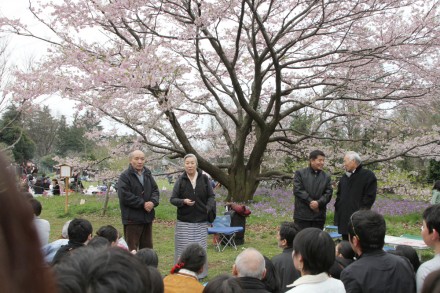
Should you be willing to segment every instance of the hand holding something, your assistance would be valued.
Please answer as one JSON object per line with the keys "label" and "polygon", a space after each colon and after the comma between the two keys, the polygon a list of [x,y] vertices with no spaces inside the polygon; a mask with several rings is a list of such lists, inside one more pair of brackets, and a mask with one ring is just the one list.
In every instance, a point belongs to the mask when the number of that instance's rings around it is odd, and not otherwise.
{"label": "hand holding something", "polygon": [[184,204],[189,206],[193,206],[195,203],[196,202],[191,200],[187,198],[185,199],[184,200]]}

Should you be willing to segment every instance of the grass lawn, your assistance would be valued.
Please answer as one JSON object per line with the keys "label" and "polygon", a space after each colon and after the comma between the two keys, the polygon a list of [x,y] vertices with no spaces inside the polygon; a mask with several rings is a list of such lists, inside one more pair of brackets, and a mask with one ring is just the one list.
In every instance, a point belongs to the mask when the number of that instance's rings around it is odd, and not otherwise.
{"label": "grass lawn", "polygon": [[[270,258],[281,252],[277,245],[276,234],[281,221],[292,221],[292,213],[294,200],[291,191],[284,191],[283,195],[276,191],[266,191],[266,195],[256,195],[254,203],[250,204],[252,214],[247,220],[245,239],[245,244],[238,247],[237,251],[229,247],[223,252],[217,252],[212,244],[212,236],[208,236],[208,245],[209,275],[208,280],[221,273],[230,273],[233,262],[240,251],[248,247],[254,247]],[[61,234],[62,227],[65,222],[75,217],[88,219],[92,224],[95,232],[100,226],[111,224],[116,227],[121,234],[123,230],[120,216],[119,203],[116,195],[111,196],[106,214],[102,215],[104,200],[104,196],[95,196],[76,194],[69,194],[69,210],[67,215],[64,211],[65,203],[65,197],[39,197],[43,207],[41,218],[49,220],[51,227],[50,241],[56,240]],[[156,209],[156,219],[153,226],[153,238],[154,248],[157,252],[159,257],[159,269],[163,275],[168,274],[173,264],[174,252],[174,227],[176,216],[176,208],[169,203],[170,191],[172,187],[164,180],[157,180],[161,190],[161,203]],[[385,215],[387,223],[387,234],[398,236],[402,234],[409,234],[420,235],[421,217],[421,211],[401,215]],[[224,210],[221,200],[226,197],[220,196],[217,200],[217,215],[222,214]],[[333,212],[329,211],[327,217],[327,224],[333,224]],[[432,251],[427,251],[422,254],[423,259],[428,259],[433,256]],[[84,204],[80,204],[82,199],[86,200]]]}

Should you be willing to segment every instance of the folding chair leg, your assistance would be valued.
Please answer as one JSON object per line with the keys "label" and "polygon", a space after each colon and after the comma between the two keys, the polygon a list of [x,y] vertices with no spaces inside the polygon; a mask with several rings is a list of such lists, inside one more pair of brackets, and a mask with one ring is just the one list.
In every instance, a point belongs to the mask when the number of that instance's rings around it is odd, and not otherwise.
{"label": "folding chair leg", "polygon": [[221,238],[220,234],[214,234],[214,243],[215,247],[218,251],[219,253],[221,250]]}
{"label": "folding chair leg", "polygon": [[222,239],[224,239],[224,244],[222,251],[224,251],[228,245],[235,248],[236,251],[237,249],[235,242],[235,233],[232,234],[228,235],[226,235],[222,234]]}

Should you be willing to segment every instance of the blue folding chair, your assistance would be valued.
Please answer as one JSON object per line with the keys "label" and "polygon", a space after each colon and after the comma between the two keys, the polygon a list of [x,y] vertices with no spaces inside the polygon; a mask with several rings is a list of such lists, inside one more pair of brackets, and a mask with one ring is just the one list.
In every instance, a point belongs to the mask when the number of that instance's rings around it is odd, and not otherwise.
{"label": "blue folding chair", "polygon": [[332,225],[328,225],[324,227],[324,231],[325,231],[330,235],[332,239],[340,240],[342,236],[341,234],[337,232],[338,230],[338,226]]}
{"label": "blue folding chair", "polygon": [[227,246],[234,247],[237,251],[237,247],[235,241],[235,234],[239,232],[243,231],[244,228],[240,226],[234,227],[230,227],[231,219],[230,215],[226,215],[222,216],[217,216],[213,223],[213,227],[208,228],[208,234],[214,234],[219,235],[214,238],[214,244],[219,252],[224,251]]}

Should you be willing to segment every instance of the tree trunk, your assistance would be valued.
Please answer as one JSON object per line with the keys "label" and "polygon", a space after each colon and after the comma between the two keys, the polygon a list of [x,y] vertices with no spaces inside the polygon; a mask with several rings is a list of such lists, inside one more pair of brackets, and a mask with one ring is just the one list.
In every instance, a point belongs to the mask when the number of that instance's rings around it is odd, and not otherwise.
{"label": "tree trunk", "polygon": [[260,182],[257,179],[259,172],[251,171],[244,166],[242,166],[234,170],[230,170],[229,176],[230,178],[230,184],[228,187],[228,195],[226,201],[242,202],[245,203],[253,199],[254,194]]}

